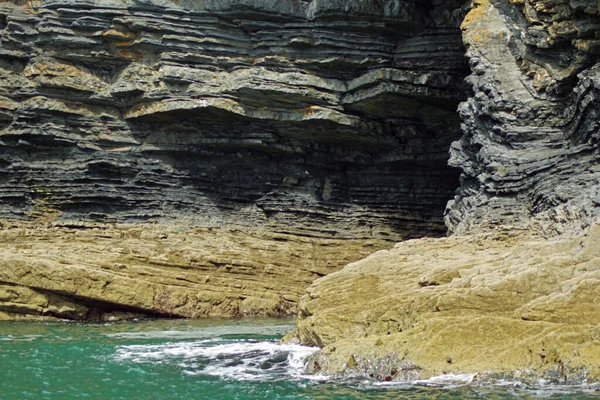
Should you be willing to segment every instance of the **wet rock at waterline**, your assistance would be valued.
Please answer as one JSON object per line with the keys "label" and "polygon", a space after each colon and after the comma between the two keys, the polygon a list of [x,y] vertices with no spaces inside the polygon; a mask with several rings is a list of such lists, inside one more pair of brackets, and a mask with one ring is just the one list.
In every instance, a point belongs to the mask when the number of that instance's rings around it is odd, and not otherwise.
{"label": "wet rock at waterline", "polygon": [[500,378],[532,380],[543,378],[559,383],[597,382],[600,378],[600,327],[600,306],[598,302],[600,275],[600,225],[594,225],[591,229],[571,238],[546,239],[522,234],[485,234],[437,239],[421,239],[402,242],[389,251],[383,250],[315,282],[300,303],[296,332],[286,340],[298,340],[302,343],[324,347],[311,360],[308,368],[312,373],[339,375],[356,375],[379,380],[407,381],[448,374],[478,374],[481,379]]}

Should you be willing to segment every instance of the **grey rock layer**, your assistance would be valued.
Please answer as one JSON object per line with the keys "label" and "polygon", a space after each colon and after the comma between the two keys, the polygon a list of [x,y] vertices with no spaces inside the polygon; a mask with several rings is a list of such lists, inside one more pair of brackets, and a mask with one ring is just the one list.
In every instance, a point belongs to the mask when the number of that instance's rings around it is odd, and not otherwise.
{"label": "grey rock layer", "polygon": [[450,164],[462,168],[461,183],[457,195],[447,208],[446,221],[451,233],[466,233],[498,226],[538,230],[548,237],[568,231],[580,231],[596,219],[600,210],[600,170],[599,166],[600,112],[600,20],[597,1],[573,1],[495,0],[476,3],[491,3],[490,12],[480,17],[467,18],[463,25],[464,37],[473,74],[468,78],[475,94],[460,106],[463,134],[462,138],[452,144]]}
{"label": "grey rock layer", "polygon": [[475,93],[459,107],[464,135],[452,144],[450,164],[462,168],[460,187],[454,200],[447,205],[446,220],[452,237],[404,241],[391,250],[379,252],[315,281],[300,302],[297,330],[286,339],[323,347],[310,358],[308,369],[312,373],[349,376],[399,382],[466,374],[478,382],[516,380],[538,384],[541,378],[557,384],[587,384],[600,381],[600,342],[597,335],[599,282],[600,264],[598,259],[600,195],[599,143],[600,135],[600,3],[593,1],[543,0],[476,0],[461,26],[472,73],[468,79]]}
{"label": "grey rock layer", "polygon": [[103,1],[0,1],[0,218],[80,219],[122,222],[184,219],[211,226],[263,226],[270,230],[323,237],[375,237],[396,240],[408,237],[445,234],[442,211],[458,185],[458,171],[447,166],[449,144],[461,135],[456,107],[467,95],[465,58],[458,28],[464,14],[461,1],[440,2],[388,1],[171,1],[167,0]]}

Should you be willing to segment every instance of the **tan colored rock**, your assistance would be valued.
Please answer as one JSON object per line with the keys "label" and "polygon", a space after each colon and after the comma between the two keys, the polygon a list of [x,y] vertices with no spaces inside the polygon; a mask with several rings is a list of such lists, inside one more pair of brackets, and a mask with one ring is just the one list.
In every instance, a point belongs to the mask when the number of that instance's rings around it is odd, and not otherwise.
{"label": "tan colored rock", "polygon": [[101,79],[90,72],[69,64],[57,62],[41,61],[27,66],[22,74],[32,81],[34,85],[52,88],[57,88],[91,92],[100,92],[106,89],[107,84]]}
{"label": "tan colored rock", "polygon": [[379,379],[409,380],[451,373],[468,373],[491,376],[507,376],[521,378],[553,377],[561,382],[597,381],[600,377],[600,305],[597,300],[600,293],[600,225],[594,225],[590,230],[578,236],[548,240],[525,234],[496,234],[438,239],[411,240],[398,244],[391,250],[378,252],[337,272],[316,281],[300,303],[296,335],[301,342],[325,347],[312,360],[309,370],[320,373],[370,375]]}
{"label": "tan colored rock", "polygon": [[[4,311],[13,315],[21,315],[25,314],[30,315],[51,316],[59,318],[80,319],[85,319],[88,312],[88,308],[76,302],[70,301],[64,297],[49,293],[41,292],[28,287],[2,284],[0,284],[0,312]],[[4,317],[8,320],[13,318]]]}
{"label": "tan colored rock", "polygon": [[338,240],[309,238],[251,230],[199,228],[177,225],[140,224],[136,225],[64,224],[5,223],[0,233],[0,282],[8,284],[0,286],[0,310],[15,314],[47,315],[72,319],[102,318],[102,313],[123,310],[144,314],[188,317],[265,315],[278,316],[294,314],[300,296],[313,280],[341,268],[347,262],[359,259],[376,250],[389,246],[388,242],[373,240]]}

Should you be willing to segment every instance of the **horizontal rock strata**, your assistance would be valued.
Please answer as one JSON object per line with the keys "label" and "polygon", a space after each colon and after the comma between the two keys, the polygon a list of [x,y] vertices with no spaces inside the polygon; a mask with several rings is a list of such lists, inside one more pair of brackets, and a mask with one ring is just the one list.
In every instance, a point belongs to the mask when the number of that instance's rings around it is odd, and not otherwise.
{"label": "horizontal rock strata", "polygon": [[337,272],[316,281],[301,302],[296,336],[301,342],[325,347],[311,359],[309,370],[314,373],[355,375],[382,380],[407,381],[452,373],[471,373],[474,379],[548,379],[557,383],[597,382],[600,378],[600,358],[598,286],[600,279],[600,225],[595,225],[582,235],[571,238],[551,239],[522,235],[474,235],[463,237],[412,240],[397,244],[392,250],[378,252]]}
{"label": "horizontal rock strata", "polygon": [[21,218],[51,211],[61,218],[114,222],[152,221],[184,217],[204,226],[265,226],[275,231],[323,237],[386,237],[390,239],[445,234],[442,211],[458,184],[458,173],[446,165],[449,144],[460,136],[456,105],[466,97],[466,64],[458,26],[463,15],[460,1],[426,4],[409,1],[362,2],[308,1],[93,1],[47,0],[23,2],[0,2],[0,188],[0,217]]}
{"label": "horizontal rock strata", "polygon": [[387,242],[375,240],[342,240],[307,238],[287,234],[276,234],[266,231],[217,228],[203,228],[181,225],[138,224],[56,223],[43,227],[35,223],[3,222],[0,231],[0,319],[44,317],[83,320],[106,320],[129,317],[198,317],[283,316],[295,314],[298,300],[312,280],[340,269],[344,264],[364,257],[372,252],[389,246]]}
{"label": "horizontal rock strata", "polygon": [[[402,238],[444,234],[443,209],[458,184],[458,171],[447,165],[449,144],[461,135],[456,105],[467,97],[468,86],[462,81],[468,70],[459,31],[463,2],[366,1],[181,0],[61,0],[0,1],[0,217],[7,221],[1,244],[0,309],[9,315],[36,315],[93,320],[115,312],[175,316],[286,315],[295,312],[298,297],[314,279]],[[107,224],[102,230],[71,227],[96,223]],[[156,239],[156,229],[169,230],[168,239]]]}

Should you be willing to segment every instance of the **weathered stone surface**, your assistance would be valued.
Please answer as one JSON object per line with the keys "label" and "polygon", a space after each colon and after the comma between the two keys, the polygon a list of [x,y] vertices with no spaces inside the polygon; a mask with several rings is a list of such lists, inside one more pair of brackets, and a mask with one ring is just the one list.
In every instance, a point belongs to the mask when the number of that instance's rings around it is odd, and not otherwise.
{"label": "weathered stone surface", "polygon": [[278,316],[295,314],[298,300],[308,285],[315,279],[340,269],[344,264],[361,258],[379,249],[389,247],[389,242],[374,240],[344,240],[309,238],[258,230],[242,230],[219,228],[199,228],[187,225],[56,223],[41,227],[36,223],[7,223],[0,230],[0,311],[14,316],[23,315],[88,320],[123,318],[122,312],[150,316],[189,317],[217,316],[221,317],[261,315]]}
{"label": "weathered stone surface", "polygon": [[[0,312],[16,315],[47,316],[69,319],[85,319],[89,311],[88,307],[81,304],[51,293],[41,292],[26,286],[4,284],[0,284]],[[3,319],[12,319],[7,316]],[[4,318],[0,316],[0,320]]]}
{"label": "weathered stone surface", "polygon": [[600,19],[596,2],[592,1],[477,0],[463,24],[463,35],[473,73],[468,79],[473,86],[475,95],[460,106],[464,135],[452,144],[450,164],[462,168],[461,183],[456,198],[448,204],[446,219],[450,232],[466,233],[503,225],[513,227],[539,230],[549,237],[567,231],[579,231],[592,223],[599,214],[598,136],[600,131],[600,67],[597,50],[600,28]]}
{"label": "weathered stone surface", "polygon": [[397,244],[392,250],[378,252],[337,272],[315,281],[302,301],[295,336],[305,343],[325,347],[311,360],[310,371],[329,374],[357,374],[381,380],[412,380],[450,373],[472,373],[474,378],[506,378],[529,379],[548,378],[560,383],[593,382],[600,380],[600,328],[600,306],[597,301],[600,278],[600,225],[595,225],[583,234],[569,238],[546,239],[522,234],[488,235],[412,240]]}
{"label": "weathered stone surface", "polygon": [[[21,316],[107,320],[138,315],[199,316],[276,315],[292,314],[303,290],[314,278],[326,275],[394,240],[445,234],[441,210],[458,185],[456,196],[447,206],[445,221],[451,233],[473,236],[403,242],[316,282],[302,302],[296,336],[301,342],[325,346],[311,361],[311,372],[360,374],[386,380],[407,380],[451,372],[526,378],[548,377],[561,382],[598,381],[598,253],[598,203],[598,143],[600,107],[599,20],[597,1],[475,0],[462,26],[472,73],[468,80],[475,93],[455,111],[456,105],[467,97],[463,53],[458,26],[464,15],[463,1],[395,1],[151,0],[101,1],[42,0],[0,2],[0,216],[9,220],[0,234],[0,319]],[[91,226],[81,220],[109,223]]]}
{"label": "weathered stone surface", "polygon": [[444,234],[443,208],[458,184],[458,171],[447,166],[449,144],[460,137],[457,103],[466,98],[468,86],[463,83],[467,67],[458,27],[463,16],[462,1],[439,2],[389,1],[378,2],[317,0],[178,1],[164,0],[98,1],[45,0],[0,2],[0,197],[0,216],[6,218],[42,217],[49,212],[53,217],[111,222],[157,221],[185,218],[203,226],[262,226],[274,231],[324,237],[399,239]]}

